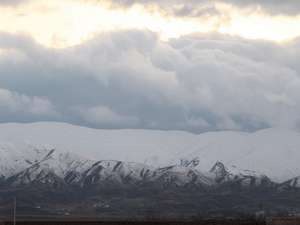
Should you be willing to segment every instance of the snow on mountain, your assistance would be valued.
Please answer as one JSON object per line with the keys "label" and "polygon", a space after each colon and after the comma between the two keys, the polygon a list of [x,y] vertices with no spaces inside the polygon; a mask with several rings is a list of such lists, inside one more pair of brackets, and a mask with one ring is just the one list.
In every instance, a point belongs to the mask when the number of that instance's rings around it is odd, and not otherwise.
{"label": "snow on mountain", "polygon": [[[41,169],[45,170],[50,169],[54,171],[57,175],[62,176],[64,172],[67,168],[72,169],[77,169],[84,166],[84,164],[87,160],[70,153],[57,151],[54,149],[42,147],[36,147],[25,145],[20,145],[8,144],[0,143],[0,176],[9,177],[23,172],[27,170],[35,171],[36,173]],[[30,175],[34,176],[34,172]],[[78,164],[74,164],[75,161]]]}
{"label": "snow on mountain", "polygon": [[33,146],[39,148],[55,148],[74,153],[93,159],[100,160],[116,160],[146,163],[152,165],[161,165],[163,166],[174,158],[184,149],[189,148],[191,143],[196,140],[195,135],[186,132],[174,131],[135,130],[106,130],[86,128],[63,123],[42,122],[44,123],[20,124],[0,124],[0,142],[12,143],[19,146]]}
{"label": "snow on mountain", "polygon": [[[231,174],[240,174],[252,176],[258,176],[264,174],[278,182],[282,182],[300,175],[300,150],[300,132],[272,128],[252,133],[225,131],[204,133],[198,135],[186,132],[178,131],[132,130],[106,130],[86,128],[62,123],[42,122],[44,123],[20,124],[0,124],[0,173],[12,174],[25,168],[36,160],[42,160],[43,154],[39,152],[43,149],[59,149],[73,154],[69,162],[79,162],[72,157],[82,156],[86,159],[131,162],[140,163],[155,167],[163,167],[175,165],[180,165],[178,170],[187,165],[192,166],[198,171],[209,172],[214,164],[219,161],[223,163]],[[68,161],[64,153],[54,153],[64,161]],[[56,164],[60,160],[53,160]]]}
{"label": "snow on mountain", "polygon": [[31,161],[25,156],[23,159],[23,155],[18,156],[14,155],[15,159],[14,164],[8,163],[7,167],[12,169],[7,173],[3,172],[2,176],[7,184],[17,186],[31,184],[47,184],[54,188],[66,185],[75,185],[83,187],[94,185],[112,184],[123,185],[137,185],[143,183],[150,183],[162,186],[171,186],[182,187],[188,185],[195,185],[199,187],[207,187],[214,184],[213,178],[207,177],[199,171],[187,167],[177,166],[172,166],[160,168],[151,167],[141,163],[127,162],[112,160],[103,160],[97,161],[88,159],[54,149],[43,149],[39,150],[30,148],[26,151],[30,152]]}
{"label": "snow on mountain", "polygon": [[290,180],[289,179],[286,183],[285,181],[284,184],[289,186],[290,187],[296,188],[300,188],[300,176],[294,178]]}
{"label": "snow on mountain", "polygon": [[264,174],[269,176],[275,181],[280,182],[300,175],[300,167],[299,163],[300,157],[300,133],[295,131],[278,129],[273,128],[259,131],[254,133],[230,132],[216,132],[206,133],[198,135],[198,139],[193,148],[189,149],[187,154],[183,153],[182,158],[190,160],[199,160],[197,167],[201,170],[205,170],[218,160],[225,164],[228,170],[235,174],[238,173],[253,175]]}

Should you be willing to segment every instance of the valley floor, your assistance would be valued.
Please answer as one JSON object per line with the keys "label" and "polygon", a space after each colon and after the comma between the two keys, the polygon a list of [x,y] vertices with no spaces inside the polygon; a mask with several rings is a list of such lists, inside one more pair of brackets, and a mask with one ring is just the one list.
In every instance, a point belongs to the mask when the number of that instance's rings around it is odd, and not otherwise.
{"label": "valley floor", "polygon": [[[267,223],[263,221],[259,222],[251,220],[210,220],[200,221],[188,222],[184,222],[176,221],[178,222],[166,221],[157,221],[153,222],[147,221],[149,222],[143,221],[129,221],[125,222],[115,221],[105,222],[95,221],[77,220],[78,219],[71,221],[72,220],[66,221],[67,220],[53,221],[42,220],[38,221],[20,221],[16,224],[21,225],[264,225]],[[11,225],[14,223],[10,222],[4,222],[2,223],[0,222],[1,225]],[[286,224],[281,224],[284,225]]]}
{"label": "valley floor", "polygon": [[[300,225],[300,218],[292,217],[287,218],[270,218],[260,221],[248,219],[240,220],[225,219],[213,220],[184,221],[106,221],[94,219],[88,219],[90,220],[76,218],[62,219],[57,218],[39,219],[32,220],[32,218],[24,218],[16,223],[19,225]],[[0,221],[0,225],[13,225],[12,221]]]}

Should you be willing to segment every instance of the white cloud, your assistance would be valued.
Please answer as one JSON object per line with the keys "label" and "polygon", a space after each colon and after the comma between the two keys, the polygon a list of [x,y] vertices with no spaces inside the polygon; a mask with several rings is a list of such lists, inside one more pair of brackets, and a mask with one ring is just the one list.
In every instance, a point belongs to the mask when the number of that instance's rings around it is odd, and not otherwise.
{"label": "white cloud", "polygon": [[[0,83],[2,88],[27,95],[23,97],[19,94],[5,94],[0,102],[12,111],[25,111],[31,114],[46,115],[53,107],[51,103],[55,104],[55,109],[61,116],[59,120],[97,127],[132,128],[181,129],[199,132],[209,130],[227,129],[254,130],[270,126],[293,127],[299,126],[300,116],[300,68],[296,59],[300,57],[300,39],[285,46],[268,42],[253,41],[221,35],[201,35],[184,37],[167,42],[160,41],[154,33],[137,31],[123,31],[99,35],[94,39],[76,47],[59,50],[50,50],[37,45],[22,36],[5,37],[0,35],[0,47],[15,49],[21,56],[26,56],[24,60],[16,60],[5,54],[0,57]],[[30,117],[29,121],[41,120],[46,117]],[[8,115],[0,121],[13,120]]]}
{"label": "white cloud", "polygon": [[29,97],[29,96],[10,91],[6,89],[0,89],[0,115],[3,114],[18,114],[22,115],[26,114],[36,116],[57,116],[57,113],[55,111],[53,106],[50,101],[45,98],[39,97],[33,96],[35,97]]}
{"label": "white cloud", "polygon": [[94,106],[96,107],[78,109],[77,111],[78,111],[80,115],[85,121],[94,125],[110,126],[115,127],[113,126],[122,127],[133,127],[137,126],[139,122],[138,118],[136,118],[132,116],[121,115],[113,111],[108,107],[104,106]]}

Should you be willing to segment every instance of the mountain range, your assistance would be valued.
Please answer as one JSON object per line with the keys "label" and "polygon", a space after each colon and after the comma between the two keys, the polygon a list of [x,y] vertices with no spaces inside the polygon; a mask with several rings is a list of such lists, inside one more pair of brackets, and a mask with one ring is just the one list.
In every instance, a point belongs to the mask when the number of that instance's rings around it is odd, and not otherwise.
{"label": "mountain range", "polygon": [[[130,199],[127,194],[133,192],[140,193],[142,200],[146,205],[161,194],[153,195],[154,191],[164,193],[161,197],[164,205],[171,198],[176,204],[202,194],[198,207],[202,207],[203,196],[213,196],[208,200],[217,202],[211,208],[215,210],[228,208],[229,200],[223,207],[224,196],[229,196],[239,202],[247,196],[253,196],[253,200],[249,197],[246,211],[255,211],[264,198],[277,202],[274,206],[277,212],[285,208],[289,208],[289,212],[300,207],[293,207],[296,203],[289,199],[299,195],[300,185],[300,153],[297,149],[300,145],[300,133],[295,131],[275,129],[269,129],[251,133],[234,132],[230,131],[204,133],[199,135],[178,131],[132,130],[100,130],[59,123],[47,123],[19,124],[0,124],[0,191],[8,195],[0,198],[0,202],[8,201],[8,196],[18,195],[24,204],[28,206],[28,195],[37,202],[30,200],[30,206],[35,205],[43,199],[50,202],[58,196],[65,196],[54,202],[68,202],[74,200],[74,195],[80,193],[88,199],[92,196],[100,196],[105,199],[115,191],[111,198],[122,195],[122,201]],[[186,202],[184,209],[189,209],[191,202]],[[184,194],[184,200],[178,198]],[[111,194],[104,195],[107,191]]]}

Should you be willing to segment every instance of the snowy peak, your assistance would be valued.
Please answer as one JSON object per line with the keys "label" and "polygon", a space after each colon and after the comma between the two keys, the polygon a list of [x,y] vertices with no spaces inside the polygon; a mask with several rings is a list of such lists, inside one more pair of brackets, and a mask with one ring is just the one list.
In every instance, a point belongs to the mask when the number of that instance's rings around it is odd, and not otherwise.
{"label": "snowy peak", "polygon": [[[83,188],[94,186],[108,185],[115,185],[120,187],[131,185],[152,185],[160,187],[191,187],[204,189],[208,189],[219,184],[229,182],[237,182],[237,177],[245,179],[246,176],[239,174],[239,176],[229,173],[226,168],[221,162],[217,162],[208,173],[196,169],[197,161],[187,162],[175,165],[164,167],[152,167],[142,163],[126,162],[115,160],[89,160],[71,153],[65,152],[55,149],[39,149],[29,147],[27,150],[31,158],[24,158],[24,154],[9,156],[9,151],[6,151],[6,157],[11,159],[12,162],[19,162],[19,164],[14,163],[6,165],[5,171],[1,173],[4,174],[6,170],[11,172],[3,176],[3,182],[9,185],[17,186],[40,185],[49,186],[53,188],[58,188],[69,185],[77,186]],[[252,181],[248,184],[244,181],[244,186],[254,185]],[[255,185],[261,185],[257,181]]]}
{"label": "snowy peak", "polygon": [[[234,178],[248,180],[252,177],[260,177],[261,181],[266,176],[278,183],[282,183],[300,175],[299,161],[300,157],[300,134],[294,131],[275,129],[267,129],[253,133],[233,132],[229,131],[221,132],[210,132],[197,135],[185,132],[173,131],[138,130],[100,130],[81,127],[60,123],[34,123],[32,124],[0,124],[0,176],[6,177],[15,175],[34,165],[39,162],[39,169],[51,170],[60,177],[65,176],[69,169],[75,173],[81,173],[91,167],[92,163],[100,161],[105,162],[122,162],[122,166],[114,170],[102,164],[101,176],[104,176],[104,172],[114,173],[123,171],[131,171],[131,176],[138,177],[138,173],[145,177],[150,176],[152,171],[158,168],[174,166],[172,170],[183,170],[190,174],[202,173],[218,182],[228,181]],[[132,164],[127,162],[131,162],[140,169],[133,169]]]}
{"label": "snowy peak", "polygon": [[227,170],[223,163],[222,163],[218,161],[218,162],[215,163],[215,164],[210,171],[210,172],[214,177],[215,181],[218,183],[224,182],[230,179],[230,174]]}
{"label": "snowy peak", "polygon": [[300,187],[300,176],[294,178],[284,182],[279,185],[280,189],[282,190],[295,189],[299,189]]}

